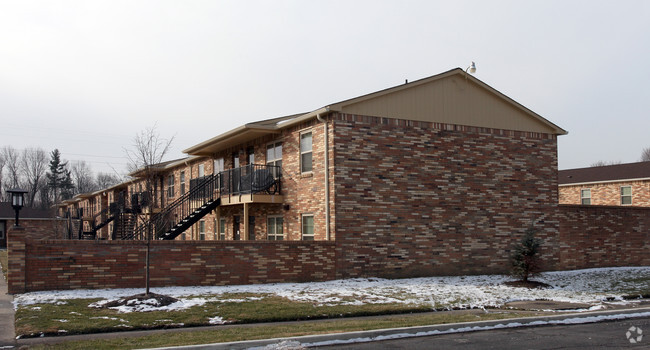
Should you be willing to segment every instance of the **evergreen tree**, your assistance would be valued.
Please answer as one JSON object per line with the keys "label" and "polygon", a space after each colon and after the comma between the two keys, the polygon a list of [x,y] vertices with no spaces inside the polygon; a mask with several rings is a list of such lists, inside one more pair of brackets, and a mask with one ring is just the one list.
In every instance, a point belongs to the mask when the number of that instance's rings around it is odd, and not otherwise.
{"label": "evergreen tree", "polygon": [[51,152],[51,160],[49,164],[49,172],[47,172],[47,187],[52,196],[53,202],[57,203],[62,199],[67,199],[72,197],[72,190],[74,187],[72,181],[70,172],[67,168],[67,162],[61,162],[60,153],[58,149],[56,149]]}
{"label": "evergreen tree", "polygon": [[531,227],[532,228],[527,229],[519,244],[515,245],[511,255],[512,275],[520,279],[525,282],[527,282],[529,277],[533,276],[541,270],[540,261],[538,255],[542,240],[535,237],[537,230]]}

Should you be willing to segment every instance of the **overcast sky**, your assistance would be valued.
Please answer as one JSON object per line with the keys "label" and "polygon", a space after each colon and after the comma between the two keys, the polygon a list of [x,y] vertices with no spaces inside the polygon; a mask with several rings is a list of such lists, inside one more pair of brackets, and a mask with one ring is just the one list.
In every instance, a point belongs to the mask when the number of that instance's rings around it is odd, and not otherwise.
{"label": "overcast sky", "polygon": [[168,160],[183,156],[181,150],[251,121],[310,111],[338,101],[419,79],[476,62],[476,77],[570,132],[559,138],[559,169],[585,167],[597,161],[638,162],[642,149],[650,144],[650,1],[337,1],[87,1],[0,1],[0,146],[58,148],[65,159],[89,161],[95,171],[125,171],[125,152],[137,132],[156,123],[162,137],[176,136]]}

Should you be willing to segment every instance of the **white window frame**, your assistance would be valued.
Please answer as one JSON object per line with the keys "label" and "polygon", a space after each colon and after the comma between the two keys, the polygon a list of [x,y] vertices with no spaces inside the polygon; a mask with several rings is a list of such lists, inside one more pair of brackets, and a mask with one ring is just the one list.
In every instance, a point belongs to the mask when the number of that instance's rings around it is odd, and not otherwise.
{"label": "white window frame", "polygon": [[199,236],[199,240],[201,240],[201,241],[205,240],[206,230],[206,224],[205,220],[200,220],[199,223],[198,228]]}
{"label": "white window frame", "polygon": [[[620,204],[623,205],[632,205],[632,186],[621,186],[620,189]],[[625,188],[629,188],[629,195],[624,195],[624,193],[623,192]],[[629,197],[629,203],[624,203],[624,199]]]}
{"label": "white window frame", "polygon": [[[284,240],[284,219],[282,215],[268,215],[267,218],[267,240]],[[278,228],[277,221],[279,219],[283,220],[280,226],[282,233],[278,234],[276,229]],[[273,221],[273,225],[271,225],[271,221]]]}
{"label": "white window frame", "polygon": [[[591,205],[591,189],[589,188],[584,188],[580,190],[581,201],[581,205]],[[585,196],[585,193],[589,194],[587,195],[589,196]],[[584,202],[587,201],[587,203]]]}
{"label": "white window frame", "polygon": [[168,177],[167,192],[167,197],[169,198],[173,198],[175,195],[175,178],[174,174],[170,174]]}
{"label": "white window frame", "polygon": [[181,171],[179,175],[180,179],[179,181],[180,189],[180,193],[181,195],[185,194],[185,184],[186,186],[185,179],[185,171]]}
{"label": "white window frame", "polygon": [[224,218],[220,218],[219,223],[219,240],[225,240],[226,232],[226,219]]}
{"label": "white window frame", "polygon": [[203,164],[199,164],[198,167],[198,178],[205,176],[205,165]]}
{"label": "white window frame", "polygon": [[[301,239],[304,240],[311,240],[311,241],[315,240],[315,224],[314,215],[312,214],[302,214],[301,217]],[[305,218],[311,218],[312,226],[312,230],[311,234],[305,234]]]}
{"label": "white window frame", "polygon": [[220,158],[214,159],[213,164],[213,174],[217,174],[224,171],[224,158],[222,157]]}
{"label": "white window frame", "polygon": [[[300,133],[299,136],[300,170],[300,174],[308,174],[313,172],[313,134],[312,130],[308,130]],[[302,141],[304,136],[309,134],[310,136],[311,142],[309,150],[303,150],[303,145]],[[303,158],[305,154],[310,154],[311,163],[309,169],[307,170],[303,167],[305,166]]]}

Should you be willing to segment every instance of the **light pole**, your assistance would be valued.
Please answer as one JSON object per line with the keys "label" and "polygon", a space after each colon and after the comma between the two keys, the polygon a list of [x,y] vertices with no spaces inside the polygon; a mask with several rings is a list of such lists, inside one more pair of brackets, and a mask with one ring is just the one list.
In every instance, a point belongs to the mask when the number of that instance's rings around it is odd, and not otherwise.
{"label": "light pole", "polygon": [[12,206],[15,211],[15,221],[14,226],[19,228],[19,212],[24,205],[24,196],[28,191],[18,188],[12,189],[6,191],[10,194]]}

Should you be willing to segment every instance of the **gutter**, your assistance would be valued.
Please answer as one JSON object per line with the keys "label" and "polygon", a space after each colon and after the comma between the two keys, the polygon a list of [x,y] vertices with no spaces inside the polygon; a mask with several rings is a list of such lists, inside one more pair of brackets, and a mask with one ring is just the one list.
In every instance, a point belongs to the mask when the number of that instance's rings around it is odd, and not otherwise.
{"label": "gutter", "polygon": [[[329,152],[328,129],[328,125],[327,120],[321,117],[321,109],[316,112],[316,117],[318,121],[323,123],[324,131],[324,170],[325,192],[325,210],[326,240],[329,241],[330,239],[330,216],[329,175]],[[329,107],[325,107],[323,114],[329,113]]]}
{"label": "gutter", "polygon": [[619,183],[634,182],[645,181],[650,180],[650,176],[645,178],[621,179],[613,180],[592,181],[584,182],[571,183],[559,184],[558,187],[583,186],[582,185],[602,184],[613,183]]}

